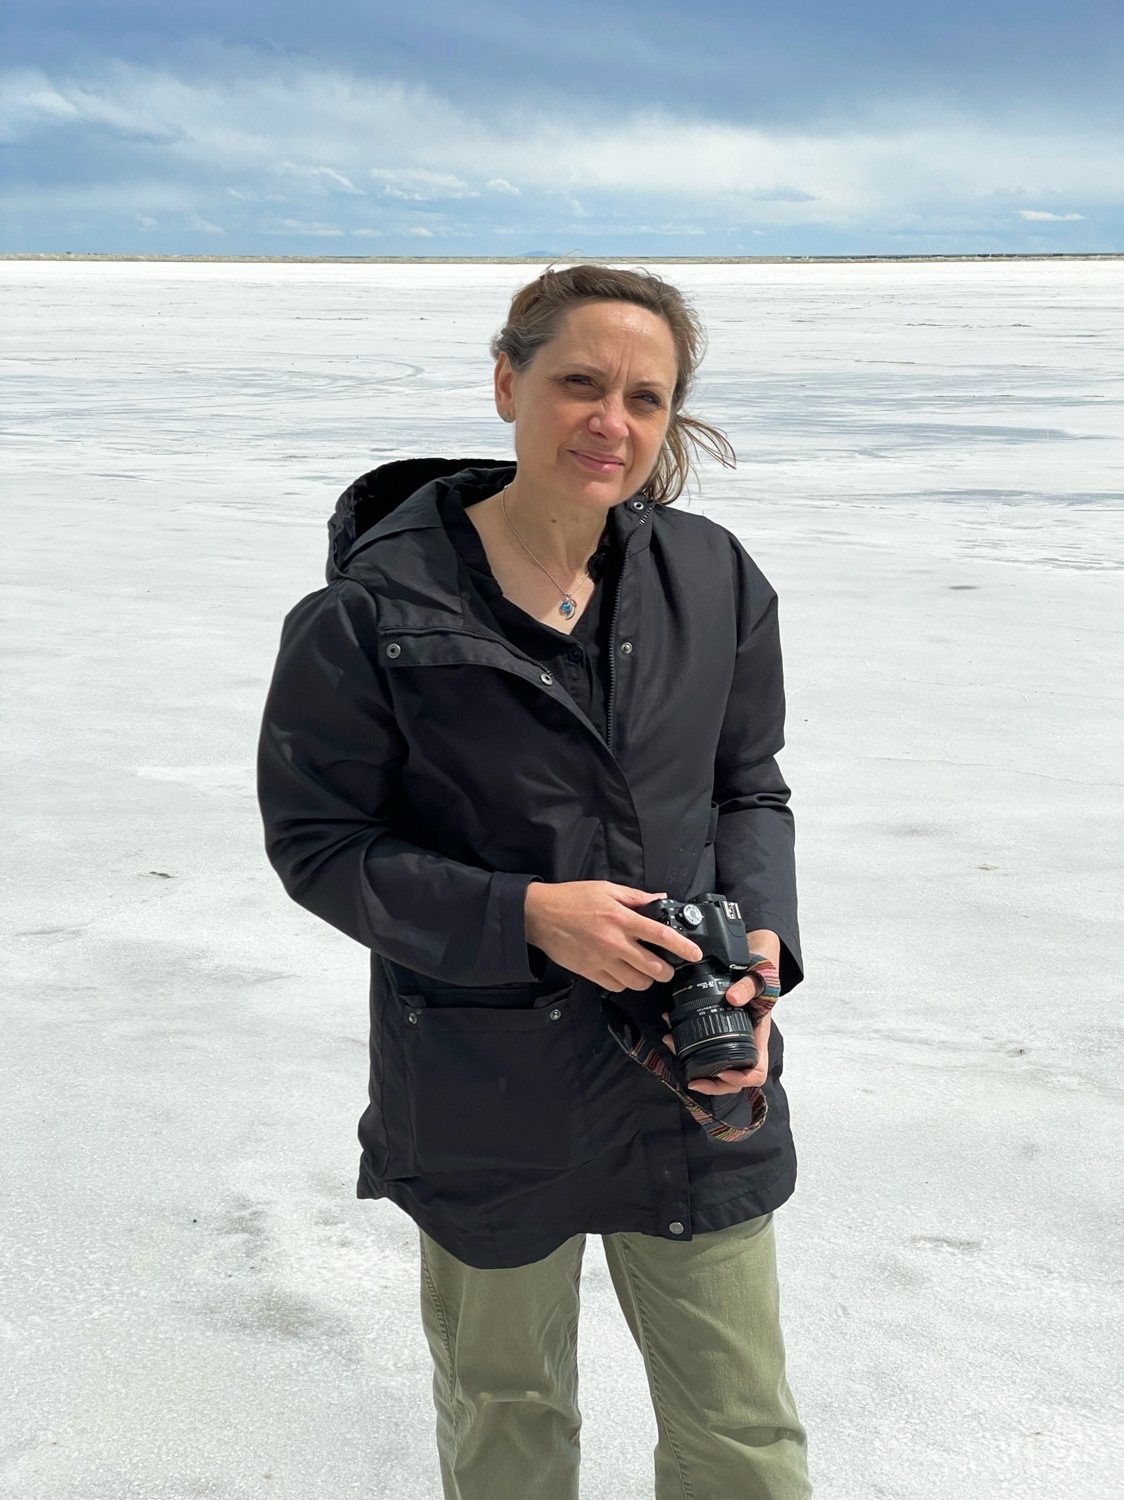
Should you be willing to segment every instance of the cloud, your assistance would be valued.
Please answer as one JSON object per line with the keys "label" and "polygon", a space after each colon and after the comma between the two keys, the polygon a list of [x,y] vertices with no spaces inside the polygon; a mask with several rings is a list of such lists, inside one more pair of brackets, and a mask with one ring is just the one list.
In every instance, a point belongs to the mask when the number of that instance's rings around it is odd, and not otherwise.
{"label": "cloud", "polygon": [[322,182],[339,188],[352,195],[363,195],[363,190],[355,186],[346,176],[332,168],[325,166],[315,166],[284,161],[280,165],[280,170],[297,176]]}
{"label": "cloud", "polygon": [[807,192],[796,188],[777,187],[773,188],[737,189],[740,195],[753,201],[772,202],[788,202],[795,203],[816,201],[819,195]]}
{"label": "cloud", "polygon": [[577,218],[585,218],[589,216],[589,210],[571,193],[567,191],[556,191],[552,189],[546,189],[542,192],[544,197],[558,199],[565,207],[571,216]]}
{"label": "cloud", "polygon": [[100,78],[79,80],[68,78],[55,85],[38,69],[13,69],[0,74],[0,142],[14,145],[44,129],[71,130],[83,127],[88,134],[104,133],[155,145],[171,145],[179,136],[174,100],[139,100],[126,81],[135,70],[111,61]]}
{"label": "cloud", "polygon": [[313,223],[287,218],[281,220],[266,228],[263,232],[275,235],[279,234],[298,235],[313,237],[341,237],[345,232],[341,227],[319,223]]}
{"label": "cloud", "polygon": [[413,237],[434,238],[434,232],[427,227],[419,225],[412,225],[407,228],[405,232]]}
{"label": "cloud", "polygon": [[690,224],[674,223],[654,224],[639,223],[629,226],[630,233],[644,233],[663,236],[669,235],[698,237],[707,235],[709,231],[705,228]]}
{"label": "cloud", "polygon": [[[191,213],[183,220],[182,227],[190,234],[223,234],[227,233],[220,223],[214,223],[209,219],[205,219],[197,213]],[[137,222],[138,228],[144,229],[144,233],[149,234],[155,229],[164,229],[165,233],[175,226],[168,222],[162,223],[157,219],[153,219],[152,214],[142,213],[135,213],[134,218]]]}
{"label": "cloud", "polygon": [[[578,231],[592,241],[658,224],[662,234],[718,231],[736,236],[768,230],[853,234],[995,233],[1017,243],[1022,223],[1071,221],[1124,201],[1124,152],[1113,129],[1061,113],[1054,117],[1042,101],[987,118],[925,100],[876,100],[838,124],[797,129],[735,122],[670,108],[587,108],[577,131],[565,100],[546,94],[540,104],[513,104],[494,122],[484,109],[427,89],[285,56],[227,48],[220,75],[195,75],[113,61],[87,61],[80,76],[55,69],[15,69],[0,75],[0,133],[50,158],[54,182],[30,171],[2,193],[6,209],[25,201],[37,212],[77,212],[82,198],[102,214],[162,216],[169,206],[217,226],[240,223],[246,234],[341,236],[367,227],[349,223],[349,211],[378,201],[378,236],[391,240],[419,227],[438,239],[475,233],[497,236],[511,225],[529,245]],[[1015,208],[1008,183],[1019,183],[1016,202],[1082,202],[1082,215]],[[254,222],[256,205],[288,205],[292,216]],[[416,218],[430,203],[454,212],[419,226]]]}
{"label": "cloud", "polygon": [[198,208],[193,191],[188,185],[166,174],[156,178],[145,177],[120,181],[70,181],[54,182],[9,180],[0,185],[0,203],[4,211],[12,213],[52,213],[93,215],[111,213],[114,217],[176,213],[182,216]]}
{"label": "cloud", "polygon": [[[334,164],[308,167],[324,181],[371,181],[405,201],[468,199],[501,180],[521,192],[559,190],[581,199],[594,193],[694,198],[739,192],[782,216],[811,211],[847,215],[959,192],[983,197],[999,183],[1018,181],[1027,194],[1063,191],[1090,201],[1115,201],[1124,194],[1124,156],[1112,131],[1075,127],[1040,114],[1005,122],[905,105],[877,110],[837,131],[784,131],[649,110],[591,115],[580,134],[550,106],[537,113],[524,107],[501,127],[424,90],[294,62],[267,62],[247,53],[238,79],[183,78],[158,70],[115,64],[81,80],[21,69],[3,78],[7,100],[4,128],[27,135],[47,127],[72,129],[97,118],[163,141],[166,157],[217,173],[274,172],[277,161]],[[378,142],[379,165],[371,165],[369,142]],[[388,161],[386,142],[395,142],[395,159]]]}
{"label": "cloud", "polygon": [[4,85],[0,100],[0,141],[13,142],[41,127],[57,124],[71,124],[81,119],[81,112],[75,103],[55,90],[43,75],[29,70],[13,70],[4,76]]}
{"label": "cloud", "polygon": [[383,169],[373,168],[368,172],[371,179],[382,184],[382,195],[406,201],[432,201],[471,198],[480,196],[469,184],[453,174],[423,169]]}
{"label": "cloud", "polygon": [[279,203],[284,203],[289,201],[283,194],[270,192],[264,193],[251,190],[238,189],[228,185],[224,190],[225,195],[239,202],[256,203],[260,202]]}

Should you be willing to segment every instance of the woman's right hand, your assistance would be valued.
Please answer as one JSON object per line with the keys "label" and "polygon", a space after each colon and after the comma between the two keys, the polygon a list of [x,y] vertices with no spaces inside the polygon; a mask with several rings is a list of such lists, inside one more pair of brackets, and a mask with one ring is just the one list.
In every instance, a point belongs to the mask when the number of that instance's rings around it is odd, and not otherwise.
{"label": "woman's right hand", "polygon": [[700,961],[703,952],[687,937],[635,910],[668,893],[650,893],[606,881],[549,882],[530,883],[525,899],[526,940],[564,968],[592,981],[608,991],[646,990],[656,981],[668,981],[675,972],[669,963],[640,944],[650,941],[686,961]]}

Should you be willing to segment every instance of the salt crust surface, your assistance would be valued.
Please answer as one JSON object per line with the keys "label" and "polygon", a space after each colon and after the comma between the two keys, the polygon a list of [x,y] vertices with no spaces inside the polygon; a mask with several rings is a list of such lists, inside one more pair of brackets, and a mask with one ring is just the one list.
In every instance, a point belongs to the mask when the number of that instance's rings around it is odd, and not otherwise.
{"label": "salt crust surface", "polygon": [[[365,954],[285,899],[263,856],[253,792],[253,742],[283,612],[321,582],[326,516],[344,483],[383,458],[508,452],[491,406],[487,346],[521,268],[2,264],[0,269],[7,314],[5,839],[8,889],[0,1089],[0,1493],[30,1500],[439,1496],[411,1224],[389,1205],[354,1201],[354,1123],[365,1093]],[[1122,1471],[1120,896],[1124,275],[1115,263],[662,268],[694,293],[710,329],[711,350],[694,408],[727,428],[742,458],[735,475],[709,468],[691,504],[737,531],[779,591],[789,700],[785,770],[794,789],[807,979],[779,1008],[802,1179],[777,1219],[789,1363],[821,1500],[1105,1500]],[[654,1431],[643,1378],[594,1240],[587,1251],[581,1348],[586,1500],[648,1497]]]}

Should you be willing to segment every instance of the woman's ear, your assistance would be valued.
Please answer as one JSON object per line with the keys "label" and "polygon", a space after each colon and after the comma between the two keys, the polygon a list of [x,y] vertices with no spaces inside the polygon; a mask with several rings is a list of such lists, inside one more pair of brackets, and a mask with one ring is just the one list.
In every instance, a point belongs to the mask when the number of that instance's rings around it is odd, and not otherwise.
{"label": "woman's ear", "polygon": [[495,402],[497,411],[505,422],[514,422],[515,415],[514,371],[508,356],[505,352],[500,354],[496,362],[494,374]]}

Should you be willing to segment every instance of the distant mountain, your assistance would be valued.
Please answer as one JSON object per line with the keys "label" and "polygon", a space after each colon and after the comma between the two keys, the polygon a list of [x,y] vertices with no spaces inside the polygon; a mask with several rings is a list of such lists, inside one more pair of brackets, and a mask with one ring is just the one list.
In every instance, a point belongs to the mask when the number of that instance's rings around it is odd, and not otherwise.
{"label": "distant mountain", "polygon": [[556,260],[579,260],[584,257],[584,252],[579,249],[571,249],[563,251],[540,249],[535,249],[526,251],[518,252],[516,258],[526,258]]}

